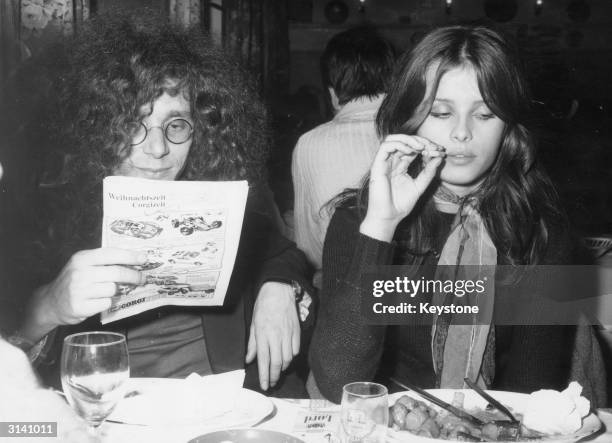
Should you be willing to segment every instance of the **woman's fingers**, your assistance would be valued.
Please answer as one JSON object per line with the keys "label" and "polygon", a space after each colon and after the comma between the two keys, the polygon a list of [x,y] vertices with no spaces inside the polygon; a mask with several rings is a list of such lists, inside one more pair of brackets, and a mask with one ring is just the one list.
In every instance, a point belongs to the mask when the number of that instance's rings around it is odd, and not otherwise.
{"label": "woman's fingers", "polygon": [[419,154],[429,158],[436,157],[441,157],[445,155],[445,148],[434,143],[426,139],[419,137],[400,134],[393,134],[386,137],[382,143],[376,156],[375,163],[381,163],[390,159],[394,154],[399,153],[413,157]]}
{"label": "woman's fingers", "polygon": [[408,146],[401,142],[397,141],[384,141],[381,145],[373,163],[371,171],[372,175],[376,175],[380,174],[384,175],[389,172],[389,165],[395,168],[397,162],[400,158],[405,157],[406,167],[421,152],[418,147],[414,147]]}
{"label": "woman's fingers", "polygon": [[400,141],[392,141],[385,140],[381,145],[379,151],[382,155],[388,158],[388,156],[396,152],[400,152],[407,155],[415,155],[423,151],[423,147],[418,144],[411,144],[413,145],[406,144]]}
{"label": "woman's fingers", "polygon": [[401,134],[397,133],[395,134],[390,134],[385,137],[384,141],[395,141],[403,143],[408,145],[415,146],[420,146],[421,149],[425,148],[426,142],[427,140],[421,137],[417,137],[413,135]]}
{"label": "woman's fingers", "polygon": [[437,151],[445,151],[445,148],[428,139],[416,135],[396,134],[391,134],[385,137],[385,141],[399,142],[418,150]]}
{"label": "woman's fingers", "polygon": [[423,144],[425,150],[434,151],[436,150],[441,151],[445,151],[446,148],[437,144],[430,140],[420,136],[414,135],[413,137],[418,141]]}
{"label": "woman's fingers", "polygon": [[410,156],[403,154],[399,156],[397,160],[393,166],[393,175],[401,174],[405,174],[409,166],[415,158],[415,156]]}
{"label": "woman's fingers", "polygon": [[426,163],[423,169],[417,176],[414,180],[414,184],[419,194],[422,195],[429,185],[435,176],[438,168],[442,161],[442,157],[435,157]]}

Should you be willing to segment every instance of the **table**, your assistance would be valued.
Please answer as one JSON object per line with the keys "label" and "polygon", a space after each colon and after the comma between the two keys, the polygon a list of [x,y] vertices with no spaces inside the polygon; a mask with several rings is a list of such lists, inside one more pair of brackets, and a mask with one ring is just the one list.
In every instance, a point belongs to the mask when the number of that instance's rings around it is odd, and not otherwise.
{"label": "table", "polygon": [[[278,411],[276,415],[268,421],[259,425],[260,428],[289,433],[291,424],[295,422],[295,418],[300,410],[310,410],[310,400],[294,400],[272,399]],[[608,443],[612,442],[612,409],[599,409],[596,413],[605,426],[601,434],[594,439],[588,441],[591,443]],[[299,435],[295,435],[303,439],[308,443],[328,442],[329,440],[316,435],[310,438],[304,438]],[[324,406],[323,410],[327,411],[334,410],[334,407]],[[335,406],[335,410],[339,410],[339,406]]]}
{"label": "table", "polygon": [[[149,443],[184,443],[196,436],[178,429],[170,429],[166,430],[154,429],[143,426],[136,426],[106,423],[102,427],[102,442],[107,443],[125,443],[137,441],[145,441]],[[339,406],[328,402],[316,400],[271,399],[276,409],[274,415],[256,426],[256,428],[291,433],[298,415],[314,411],[325,413],[339,411]],[[594,439],[588,441],[592,443],[612,443],[612,409],[598,409],[597,414],[604,424],[604,430]],[[301,438],[307,443],[334,443],[338,441],[327,435],[329,433],[321,433],[317,434],[309,434],[305,438],[303,434],[294,434]]]}

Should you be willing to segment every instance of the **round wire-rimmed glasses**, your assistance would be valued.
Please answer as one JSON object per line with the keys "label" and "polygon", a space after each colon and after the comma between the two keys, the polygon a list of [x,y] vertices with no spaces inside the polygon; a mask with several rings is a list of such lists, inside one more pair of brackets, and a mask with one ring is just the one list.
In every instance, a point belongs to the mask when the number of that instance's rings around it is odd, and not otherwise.
{"label": "round wire-rimmed glasses", "polygon": [[190,139],[193,133],[193,126],[188,120],[181,118],[176,118],[169,121],[162,126],[154,126],[148,127],[142,122],[134,123],[130,132],[132,135],[132,146],[138,145],[144,142],[150,130],[154,128],[160,128],[162,131],[166,140],[173,144],[180,144],[184,143]]}

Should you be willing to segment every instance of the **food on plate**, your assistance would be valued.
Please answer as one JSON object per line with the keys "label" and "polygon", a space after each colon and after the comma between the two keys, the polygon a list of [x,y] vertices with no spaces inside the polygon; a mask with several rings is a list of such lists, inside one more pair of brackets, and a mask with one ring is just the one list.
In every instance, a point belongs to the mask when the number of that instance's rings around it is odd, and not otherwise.
{"label": "food on plate", "polygon": [[575,432],[582,427],[582,419],[588,415],[590,410],[590,402],[585,397],[581,396],[582,390],[582,386],[576,382],[571,382],[565,390],[560,392],[555,390],[540,390],[530,394],[523,412],[523,425],[527,428],[547,434],[570,434]]}
{"label": "food on plate", "polygon": [[406,395],[399,397],[391,407],[389,413],[389,426],[396,431],[406,431],[421,436],[445,440],[466,441],[529,441],[561,435],[571,435],[580,430],[590,411],[590,402],[581,396],[582,386],[576,382],[571,382],[565,390],[560,392],[548,389],[544,389],[525,396],[526,400],[518,410],[511,412],[518,421],[514,422],[491,405],[484,408],[464,408],[464,391],[454,391],[452,405],[467,412],[483,422],[480,426],[459,417],[424,400]]}
{"label": "food on plate", "polygon": [[[469,441],[480,441],[484,439],[488,441],[515,440],[519,433],[519,424],[505,419],[502,415],[492,411],[482,411],[485,415],[479,414],[485,423],[481,426],[477,426],[472,423],[460,418],[445,410],[440,410],[424,401],[415,399],[407,395],[402,395],[390,409],[390,426],[395,430],[405,430],[417,435],[421,436],[446,440]],[[455,392],[452,405],[459,408],[463,408],[464,396],[463,392]]]}
{"label": "food on plate", "polygon": [[[583,427],[583,419],[589,415],[590,403],[586,398],[581,396],[583,386],[573,381],[564,391],[544,390],[536,391],[529,395],[524,394],[525,400],[520,406],[514,404],[514,411],[505,404],[517,421],[513,421],[489,404],[486,408],[464,408],[465,393],[461,391],[453,392],[452,406],[463,410],[477,418],[474,422],[458,417],[445,409],[441,409],[425,400],[404,395],[398,398],[390,408],[389,426],[396,431],[406,431],[421,436],[445,440],[466,441],[530,441],[562,435],[572,435]],[[477,425],[478,420],[483,422]]]}

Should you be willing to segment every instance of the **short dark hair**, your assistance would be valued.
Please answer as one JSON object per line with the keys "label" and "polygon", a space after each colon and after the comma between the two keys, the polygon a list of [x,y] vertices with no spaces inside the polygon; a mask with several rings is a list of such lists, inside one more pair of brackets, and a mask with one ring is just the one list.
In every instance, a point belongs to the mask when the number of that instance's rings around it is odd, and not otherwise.
{"label": "short dark hair", "polygon": [[341,104],[362,96],[372,97],[385,91],[395,60],[395,50],[391,43],[381,36],[376,29],[370,26],[358,26],[342,32],[334,36],[328,43],[321,58],[321,68],[324,86],[333,88]]}

